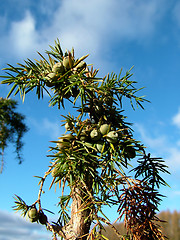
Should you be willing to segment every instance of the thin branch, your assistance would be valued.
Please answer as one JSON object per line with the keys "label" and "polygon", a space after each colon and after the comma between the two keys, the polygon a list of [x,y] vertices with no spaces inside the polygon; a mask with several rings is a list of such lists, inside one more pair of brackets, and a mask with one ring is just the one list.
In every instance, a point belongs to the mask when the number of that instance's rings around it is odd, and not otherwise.
{"label": "thin branch", "polygon": [[40,183],[41,183],[40,186],[38,194],[38,198],[34,204],[37,203],[38,203],[39,207],[39,209],[42,209],[41,204],[41,195],[43,191],[43,186],[47,176],[48,176],[55,164],[55,162],[53,165],[49,167],[48,171],[46,171],[44,177],[42,177]]}
{"label": "thin branch", "polygon": [[101,217],[98,217],[99,219],[100,220],[107,224],[107,225],[111,227],[118,237],[122,239],[123,240],[124,238],[122,234],[117,230],[115,226],[105,219]]}

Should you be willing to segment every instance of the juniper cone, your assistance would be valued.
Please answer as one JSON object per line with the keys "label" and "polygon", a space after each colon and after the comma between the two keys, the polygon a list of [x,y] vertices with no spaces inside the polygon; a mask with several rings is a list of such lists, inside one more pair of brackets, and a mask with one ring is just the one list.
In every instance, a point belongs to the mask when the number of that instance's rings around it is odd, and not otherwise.
{"label": "juniper cone", "polygon": [[[38,99],[43,98],[44,91],[50,95],[50,107],[54,107],[67,109],[68,114],[62,117],[64,133],[59,138],[52,141],[48,156],[50,161],[43,177],[39,177],[39,192],[36,200],[33,204],[37,206],[39,214],[46,204],[45,199],[46,194],[43,190],[47,178],[52,179],[50,189],[54,186],[59,196],[57,206],[58,218],[56,222],[52,222],[45,217],[35,220],[45,224],[45,228],[52,232],[53,239],[57,240],[58,238],[75,240],[100,239],[105,239],[102,230],[106,224],[114,230],[119,239],[124,239],[123,235],[113,226],[106,215],[108,212],[107,208],[112,206],[117,210],[118,220],[124,220],[129,238],[138,240],[147,239],[164,240],[163,236],[159,226],[160,220],[157,216],[158,209],[162,196],[159,192],[159,187],[166,184],[160,173],[169,173],[166,166],[161,158],[152,158],[141,141],[135,139],[132,124],[128,122],[125,115],[124,100],[135,109],[136,105],[142,107],[147,100],[139,95],[141,89],[136,88],[136,82],[132,78],[131,69],[122,76],[122,69],[119,74],[112,73],[100,78],[97,70],[87,63],[88,54],[76,59],[74,50],[63,53],[58,39],[50,51],[46,51],[47,59],[40,53],[40,60],[34,62],[29,59],[16,67],[10,65],[4,70],[8,73],[0,83],[12,86],[8,96],[19,93],[24,101],[26,95],[34,89]],[[63,63],[64,73],[57,73],[57,79],[47,87],[47,80],[46,75],[57,70],[52,67],[59,62]],[[28,214],[28,206],[22,198],[16,195],[14,210],[20,211],[24,217]],[[44,196],[43,207],[41,200],[42,192]],[[76,95],[72,92],[76,88]],[[87,67],[78,67],[79,64]],[[68,125],[73,121],[73,126]],[[51,210],[47,209],[49,215]],[[67,129],[70,133],[66,134]],[[34,220],[37,218],[29,218]]]}
{"label": "juniper cone", "polygon": [[32,222],[36,222],[38,219],[38,212],[36,208],[37,207],[32,207],[28,212],[28,216],[30,221]]}
{"label": "juniper cone", "polygon": [[134,148],[132,147],[128,147],[126,150],[129,157],[130,158],[135,158],[136,154],[136,152]]}
{"label": "juniper cone", "polygon": [[98,151],[101,152],[102,152],[103,146],[104,146],[104,142],[100,141],[101,142],[97,142],[96,146]]}
{"label": "juniper cone", "polygon": [[66,130],[69,131],[73,129],[74,123],[70,122],[67,122],[65,125]]}
{"label": "juniper cone", "polygon": [[54,168],[53,169],[51,173],[52,177],[57,177],[58,175],[57,168],[56,167]]}
{"label": "juniper cone", "polygon": [[103,135],[107,134],[108,130],[110,129],[110,125],[108,124],[104,124],[100,126],[100,133]]}
{"label": "juniper cone", "polygon": [[55,72],[52,72],[48,74],[46,78],[46,79],[51,80],[52,80],[52,81],[57,79],[57,76]]}
{"label": "juniper cone", "polygon": [[64,71],[64,67],[62,62],[59,62],[55,64],[52,69],[52,72],[57,73],[63,73]]}
{"label": "juniper cone", "polygon": [[29,219],[30,218],[36,218],[38,214],[37,211],[38,210],[34,207],[32,207],[28,212]]}
{"label": "juniper cone", "polygon": [[29,221],[33,223],[37,222],[38,218],[38,217],[34,218],[29,218]]}
{"label": "juniper cone", "polygon": [[66,69],[70,69],[73,65],[74,62],[71,56],[67,56],[63,58],[63,65]]}
{"label": "juniper cone", "polygon": [[93,129],[90,134],[91,139],[94,141],[98,141],[101,137],[101,135],[99,131],[95,129]]}
{"label": "juniper cone", "polygon": [[111,131],[107,134],[106,138],[108,142],[112,143],[116,143],[118,140],[118,133],[115,131]]}
{"label": "juniper cone", "polygon": [[41,224],[44,225],[47,223],[47,219],[48,220],[46,215],[41,211],[40,210],[38,219]]}

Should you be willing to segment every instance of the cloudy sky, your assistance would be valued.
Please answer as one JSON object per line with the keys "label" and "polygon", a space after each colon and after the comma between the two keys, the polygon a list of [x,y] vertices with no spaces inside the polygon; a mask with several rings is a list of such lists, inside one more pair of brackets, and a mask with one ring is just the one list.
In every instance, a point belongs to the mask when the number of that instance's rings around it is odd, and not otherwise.
{"label": "cloudy sky", "polygon": [[[129,121],[134,123],[135,137],[143,142],[154,156],[163,157],[172,175],[165,177],[171,188],[161,188],[161,193],[167,196],[160,205],[160,210],[179,210],[180,180],[180,78],[180,1],[154,0],[110,0],[41,0],[37,1],[33,0],[7,0],[0,3],[0,69],[5,68],[7,63],[14,64],[28,58],[37,58],[37,51],[43,53],[49,49],[49,45],[53,45],[56,38],[60,39],[63,50],[74,48],[76,57],[90,53],[87,62],[93,64],[97,68],[101,68],[99,73],[103,76],[112,71],[118,73],[122,67],[125,72],[133,66],[133,79],[137,81],[137,87],[145,86],[141,93],[152,103],[145,103],[145,111],[140,109],[134,111],[129,108],[125,113],[128,117]],[[5,155],[5,168],[3,173],[0,177],[0,187],[1,191],[0,204],[0,240],[30,239],[48,239],[40,227],[29,223],[12,212],[14,194],[20,195],[30,206],[37,198],[38,190],[38,180],[32,176],[37,175],[42,176],[48,167],[50,159],[46,157],[51,140],[56,140],[65,130],[61,128],[60,115],[65,112],[48,108],[48,96],[41,101],[36,100],[35,94],[30,94],[23,105],[18,97],[19,104],[18,110],[26,116],[26,122],[30,129],[24,139],[25,145],[23,151],[25,161],[19,167],[13,153],[14,149],[10,147]],[[57,211],[56,205],[60,193],[53,190],[46,192],[48,196],[43,198],[44,208],[48,208],[53,211]],[[7,86],[0,86],[0,96],[5,97],[8,91]],[[114,215],[109,213],[110,218]]]}

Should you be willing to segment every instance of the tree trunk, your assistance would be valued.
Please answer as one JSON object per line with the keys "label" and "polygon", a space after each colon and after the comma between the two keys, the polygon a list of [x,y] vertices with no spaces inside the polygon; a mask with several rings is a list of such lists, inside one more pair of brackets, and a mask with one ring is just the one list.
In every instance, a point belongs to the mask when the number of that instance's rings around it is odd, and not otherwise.
{"label": "tree trunk", "polygon": [[[83,210],[83,208],[86,206],[82,206],[83,202],[82,199],[84,195],[81,190],[75,187],[73,193],[73,201],[71,207],[71,219],[70,221],[73,226],[74,231],[76,235],[78,238],[83,240],[87,239],[87,234],[89,233],[90,225],[91,224],[89,220],[85,222],[85,219],[89,216],[90,210],[88,209]],[[85,237],[82,237],[83,236]]]}
{"label": "tree trunk", "polygon": [[72,190],[72,199],[73,201],[71,205],[71,218],[68,224],[64,226],[61,230],[61,231],[63,234],[64,239],[66,240],[70,239],[71,240],[86,240],[89,233],[91,222],[89,219],[85,221],[88,217],[90,212],[90,209],[86,209],[84,210],[82,209],[86,206],[82,205],[85,202],[81,199],[83,199],[85,194],[82,191],[82,190],[75,186]]}

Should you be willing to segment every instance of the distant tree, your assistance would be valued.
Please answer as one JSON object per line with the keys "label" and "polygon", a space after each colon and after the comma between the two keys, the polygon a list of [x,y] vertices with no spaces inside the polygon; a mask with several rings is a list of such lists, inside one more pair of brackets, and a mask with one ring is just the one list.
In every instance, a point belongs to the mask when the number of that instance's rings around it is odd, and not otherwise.
{"label": "distant tree", "polygon": [[[158,224],[160,220],[156,215],[162,196],[157,189],[162,185],[168,185],[159,174],[163,172],[168,173],[167,167],[161,158],[152,158],[145,150],[145,146],[139,141],[134,138],[131,124],[127,122],[127,118],[124,114],[123,104],[125,99],[129,100],[134,110],[136,105],[143,108],[142,103],[147,100],[138,96],[139,89],[135,87],[136,82],[130,79],[132,75],[129,71],[123,76],[114,73],[108,74],[102,78],[97,76],[98,71],[84,61],[88,55],[75,59],[74,50],[63,53],[58,39],[54,47],[50,46],[52,51],[46,51],[47,59],[39,53],[40,60],[33,61],[29,59],[15,67],[10,65],[5,69],[7,74],[1,84],[13,84],[8,97],[14,92],[20,94],[24,102],[26,94],[35,89],[38,99],[43,98],[44,90],[50,95],[50,106],[56,106],[66,108],[66,100],[72,104],[72,109],[68,109],[68,113],[64,118],[65,133],[52,143],[54,144],[50,149],[50,165],[44,176],[40,178],[40,187],[37,199],[33,204],[27,205],[20,196],[16,196],[14,209],[22,212],[23,216],[28,215],[30,221],[45,224],[47,229],[53,233],[53,239],[61,238],[74,240],[79,239],[105,239],[102,232],[105,223],[111,227],[120,239],[165,239]],[[52,182],[50,187],[58,185],[62,188],[62,194],[58,203],[59,209],[59,217],[56,223],[50,222],[41,204],[41,197],[45,181],[48,176],[52,176]],[[129,236],[124,236],[109,221],[104,210],[103,206],[116,207],[119,214],[117,221],[123,217]],[[134,169],[130,164],[131,160],[137,163]],[[131,169],[132,177],[124,172]],[[69,189],[69,194],[65,195],[64,188]],[[71,114],[75,111],[75,117]]]}
{"label": "distant tree", "polygon": [[0,151],[1,157],[1,164],[0,173],[2,173],[4,165],[4,153],[5,149],[9,144],[10,143],[14,143],[19,164],[22,163],[22,157],[21,152],[23,145],[22,138],[24,134],[28,129],[24,122],[24,118],[26,118],[21,114],[16,112],[17,104],[16,100],[6,99],[1,97],[0,100],[0,145],[1,153]]}
{"label": "distant tree", "polygon": [[[167,236],[169,240],[179,240],[180,238],[180,212],[174,211],[172,213],[168,210],[169,211],[162,211],[157,215],[160,220],[161,218],[162,233],[166,236]],[[116,236],[113,230],[108,226],[106,226],[104,231],[103,232],[104,236],[109,239],[117,240],[119,239],[118,236]],[[118,231],[125,235],[126,235],[126,229],[123,222],[119,222],[121,223],[117,223],[114,225]]]}
{"label": "distant tree", "polygon": [[180,218],[178,212],[175,210],[172,215],[172,229],[171,227],[172,231],[172,239],[175,240],[179,240],[180,234],[179,235],[180,231]]}
{"label": "distant tree", "polygon": [[158,216],[162,221],[163,219],[163,222],[161,222],[162,230],[163,234],[169,238],[170,240],[172,236],[172,215],[170,211],[163,211],[159,213]]}
{"label": "distant tree", "polygon": [[[119,240],[119,237],[113,230],[111,226],[104,226],[104,230],[102,232],[104,236],[108,239]],[[112,225],[124,236],[124,239],[126,235],[127,237],[127,231],[125,227],[123,222],[119,222]]]}

